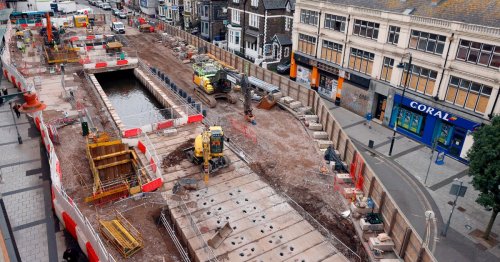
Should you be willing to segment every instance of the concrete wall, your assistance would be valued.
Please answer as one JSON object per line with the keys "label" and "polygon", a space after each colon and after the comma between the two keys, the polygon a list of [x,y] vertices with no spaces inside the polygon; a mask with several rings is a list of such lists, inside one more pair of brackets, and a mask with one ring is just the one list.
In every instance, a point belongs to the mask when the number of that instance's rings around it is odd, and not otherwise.
{"label": "concrete wall", "polygon": [[[299,85],[295,82],[287,78],[252,64],[242,58],[221,49],[207,42],[201,40],[185,32],[170,26],[166,26],[165,31],[170,34],[181,37],[190,43],[196,46],[206,46],[209,52],[219,59],[243,72],[248,71],[249,76],[254,76],[260,79],[280,87],[282,94],[289,96],[299,101],[304,105],[311,106],[314,112],[318,117],[334,147],[339,151],[343,160],[349,165],[353,162],[354,156],[357,155],[366,163],[354,145],[330,112],[328,108],[317,93],[306,87]],[[371,196],[379,208],[385,222],[384,224],[385,230],[394,240],[395,246],[394,250],[399,251],[399,255],[406,261],[417,261],[421,252],[421,262],[436,261],[431,252],[426,248],[422,248],[420,238],[408,220],[397,205],[377,176],[369,166],[365,165],[363,169],[363,191],[366,196]],[[362,108],[366,108],[372,105],[368,103],[364,104],[360,103]],[[390,91],[380,87],[379,92],[388,92]]]}

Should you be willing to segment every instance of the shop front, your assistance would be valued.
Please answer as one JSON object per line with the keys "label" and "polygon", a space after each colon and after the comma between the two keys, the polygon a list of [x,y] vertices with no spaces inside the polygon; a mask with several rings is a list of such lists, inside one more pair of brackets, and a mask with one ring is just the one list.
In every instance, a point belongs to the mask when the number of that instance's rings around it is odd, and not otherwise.
{"label": "shop front", "polygon": [[466,158],[466,154],[471,145],[472,137],[471,133],[481,124],[460,117],[440,109],[411,99],[406,97],[402,98],[400,94],[395,94],[394,99],[394,105],[391,116],[390,126],[393,128],[397,118],[397,131],[413,139],[430,146],[436,143],[437,150],[446,154],[462,162],[467,162]]}

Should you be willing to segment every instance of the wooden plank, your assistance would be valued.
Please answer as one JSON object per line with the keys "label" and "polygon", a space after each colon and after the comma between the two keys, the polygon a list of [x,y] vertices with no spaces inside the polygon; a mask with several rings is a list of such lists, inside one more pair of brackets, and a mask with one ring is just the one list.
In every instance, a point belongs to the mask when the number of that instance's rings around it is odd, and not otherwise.
{"label": "wooden plank", "polygon": [[101,160],[114,157],[123,155],[128,154],[132,152],[132,150],[127,150],[123,151],[112,153],[109,154],[96,157],[93,158],[94,162],[95,161]]}
{"label": "wooden plank", "polygon": [[124,164],[131,162],[131,159],[127,159],[125,160],[120,161],[116,162],[115,162],[108,164],[97,166],[97,168],[98,170],[112,167]]}
{"label": "wooden plank", "polygon": [[[328,242],[322,242],[290,258],[284,261],[286,262],[315,261],[322,261],[336,255],[339,252]],[[310,259],[314,257],[316,259]]]}

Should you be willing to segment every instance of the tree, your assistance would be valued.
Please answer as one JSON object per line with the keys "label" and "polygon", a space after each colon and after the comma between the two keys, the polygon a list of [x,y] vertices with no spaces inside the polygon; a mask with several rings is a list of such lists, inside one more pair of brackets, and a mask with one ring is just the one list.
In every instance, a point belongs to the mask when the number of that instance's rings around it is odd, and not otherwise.
{"label": "tree", "polygon": [[500,210],[500,116],[495,116],[492,120],[492,124],[483,126],[473,133],[474,143],[468,153],[469,161],[469,175],[473,177],[472,182],[473,187],[480,192],[476,202],[485,207],[492,209],[492,214],[490,220],[482,237],[487,240],[488,239],[495,220]]}

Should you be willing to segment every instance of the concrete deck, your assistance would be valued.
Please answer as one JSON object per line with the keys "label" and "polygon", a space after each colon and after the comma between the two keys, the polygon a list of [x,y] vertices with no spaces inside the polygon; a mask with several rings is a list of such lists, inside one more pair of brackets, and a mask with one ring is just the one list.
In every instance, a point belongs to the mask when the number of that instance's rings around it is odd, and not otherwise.
{"label": "concrete deck", "polygon": [[[216,256],[220,260],[233,261],[348,261],[317,230],[286,202],[285,198],[281,196],[255,173],[229,149],[225,149],[225,153],[229,158],[231,162],[230,166],[215,173],[210,178],[206,188],[202,181],[199,190],[187,192],[183,195],[173,195],[170,190],[179,178],[188,177],[201,179],[201,167],[192,164],[184,160],[174,166],[165,169],[164,176],[164,186],[167,191],[164,195],[168,203],[169,214],[180,236],[181,241],[187,245],[189,253],[193,261],[207,261]],[[155,147],[160,159],[190,138],[194,138],[204,128],[200,125],[192,125],[179,128],[176,136],[164,136],[151,133],[150,138]],[[212,249],[205,244],[221,228],[228,222],[234,231],[222,243],[218,248]]]}

